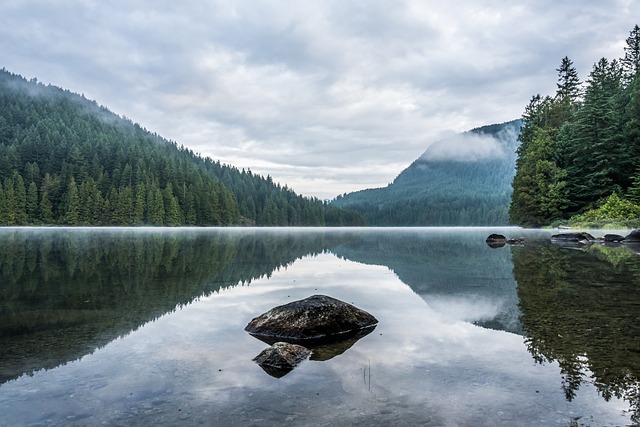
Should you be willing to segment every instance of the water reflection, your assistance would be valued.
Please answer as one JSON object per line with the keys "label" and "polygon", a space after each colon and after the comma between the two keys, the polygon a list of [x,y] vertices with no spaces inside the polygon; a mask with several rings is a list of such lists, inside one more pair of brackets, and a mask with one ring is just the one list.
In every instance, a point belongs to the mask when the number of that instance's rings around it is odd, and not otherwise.
{"label": "water reflection", "polygon": [[[411,229],[393,230],[381,234],[369,233],[362,235],[360,240],[342,243],[331,250],[339,256],[362,263],[387,266],[431,307],[446,317],[468,321],[480,326],[498,330],[521,333],[516,285],[513,279],[511,256],[509,250],[491,250],[485,242],[488,231],[484,229],[460,229],[454,232],[449,229],[435,229],[423,234]],[[502,232],[507,235],[514,234],[516,230],[507,229]]]}
{"label": "water reflection", "polygon": [[543,362],[557,361],[561,368],[563,389],[568,400],[575,399],[581,386],[588,382],[594,384],[605,400],[617,397],[630,401],[633,421],[640,421],[640,325],[638,321],[640,314],[640,260],[633,250],[623,245],[607,245],[595,244],[573,248],[559,247],[542,240],[523,247],[512,249],[515,275],[522,314],[521,319],[527,346],[536,361]]}
{"label": "water reflection", "polygon": [[153,320],[204,295],[270,275],[275,270],[286,266],[302,256],[321,252],[325,246],[324,237],[319,233],[302,240],[288,233],[265,233],[258,238],[250,233],[157,230],[53,229],[5,229],[0,232],[0,336],[3,344],[0,348],[0,383],[43,368],[48,369],[82,357]]}
{"label": "water reflection", "polygon": [[[454,425],[458,426],[575,425],[580,415],[590,425],[628,424],[626,399],[638,413],[638,327],[639,257],[626,247],[567,250],[548,244],[549,232],[525,232],[525,246],[490,249],[486,244],[487,230],[119,230],[4,230],[0,230],[0,410],[0,425],[125,425],[192,424],[237,426],[256,425]],[[243,328],[254,315],[280,304],[321,292],[352,303],[372,313],[381,321],[374,333],[332,348],[317,348],[313,357],[277,381],[250,360],[265,345],[244,332]]]}

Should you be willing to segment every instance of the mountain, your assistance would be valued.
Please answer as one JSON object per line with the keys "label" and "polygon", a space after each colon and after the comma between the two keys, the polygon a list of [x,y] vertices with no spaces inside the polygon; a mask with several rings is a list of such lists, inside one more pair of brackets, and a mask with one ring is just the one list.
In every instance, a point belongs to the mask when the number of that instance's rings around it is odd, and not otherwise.
{"label": "mountain", "polygon": [[0,72],[0,225],[109,225],[218,226],[246,224],[287,226],[360,225],[362,221],[357,214],[345,212],[315,198],[304,197],[264,177],[197,155],[192,151],[145,129],[128,119],[117,115],[80,95],[13,74],[3,68]]}
{"label": "mountain", "polygon": [[396,177],[387,187],[363,190],[339,196],[331,202],[334,206],[355,212],[365,217],[369,225],[382,226],[441,226],[504,225],[510,224],[508,212],[515,168],[516,151],[519,144],[518,137],[523,122],[519,119],[504,123],[485,126],[435,142],[416,160]]}

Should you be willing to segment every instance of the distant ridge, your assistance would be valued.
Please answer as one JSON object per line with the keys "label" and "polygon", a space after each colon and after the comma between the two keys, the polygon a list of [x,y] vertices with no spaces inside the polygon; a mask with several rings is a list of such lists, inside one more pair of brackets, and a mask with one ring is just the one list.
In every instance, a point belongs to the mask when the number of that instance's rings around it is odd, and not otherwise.
{"label": "distant ridge", "polygon": [[522,124],[521,118],[509,122],[484,126],[435,142],[417,159],[396,177],[394,181],[386,187],[363,190],[339,196],[331,202],[334,206],[355,212],[365,217],[369,225],[378,226],[462,226],[509,225],[508,209],[512,190],[511,186],[515,172],[516,151],[519,144],[518,137]]}

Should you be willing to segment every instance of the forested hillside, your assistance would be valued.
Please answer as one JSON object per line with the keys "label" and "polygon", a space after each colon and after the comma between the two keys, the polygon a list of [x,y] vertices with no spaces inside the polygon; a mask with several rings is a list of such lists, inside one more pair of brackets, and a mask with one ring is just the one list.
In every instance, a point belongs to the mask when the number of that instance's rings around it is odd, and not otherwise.
{"label": "forested hillside", "polygon": [[363,223],[358,216],[338,209],[317,199],[304,197],[261,176],[213,161],[163,138],[77,94],[21,77],[2,69],[0,73],[0,225],[151,225],[178,226],[182,225],[215,226],[243,224],[268,225],[357,225]]}
{"label": "forested hillside", "polygon": [[636,25],[627,39],[622,58],[611,60],[602,58],[595,63],[585,83],[581,82],[572,61],[567,57],[562,59],[558,72],[557,92],[552,96],[534,95],[524,112],[524,124],[520,138],[522,142],[518,151],[517,172],[513,182],[514,191],[510,209],[512,223],[528,226],[540,226],[567,219],[593,221],[617,221],[622,225],[634,225],[640,216],[640,65],[640,28]]}
{"label": "forested hillside", "polygon": [[511,184],[514,174],[515,157],[521,120],[511,122],[481,127],[432,144],[423,155],[397,176],[394,182],[383,188],[369,189],[339,196],[332,202],[335,206],[356,212],[364,216],[370,225],[391,226],[438,226],[479,225],[508,225],[508,210],[511,191]]}

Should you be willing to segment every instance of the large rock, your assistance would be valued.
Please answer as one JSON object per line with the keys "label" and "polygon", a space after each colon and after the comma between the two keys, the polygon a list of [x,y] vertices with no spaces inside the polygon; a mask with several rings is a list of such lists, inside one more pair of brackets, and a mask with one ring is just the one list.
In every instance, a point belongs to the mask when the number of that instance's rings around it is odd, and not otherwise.
{"label": "large rock", "polygon": [[244,329],[254,336],[268,342],[283,341],[297,343],[316,343],[343,339],[359,333],[364,329],[373,329],[378,322],[376,318],[367,312],[345,302],[323,295],[314,295],[308,298],[276,307],[250,321]]}
{"label": "large rock", "polygon": [[265,372],[274,377],[279,378],[285,375],[294,369],[299,363],[308,358],[311,353],[309,349],[300,345],[283,342],[276,342],[270,347],[264,350],[257,356],[253,360],[260,365]]}
{"label": "large rock", "polygon": [[624,241],[628,243],[640,243],[640,229],[634,229],[636,230],[632,230],[625,238]]}

